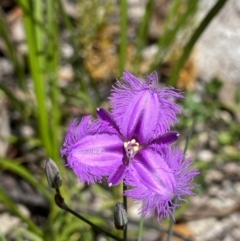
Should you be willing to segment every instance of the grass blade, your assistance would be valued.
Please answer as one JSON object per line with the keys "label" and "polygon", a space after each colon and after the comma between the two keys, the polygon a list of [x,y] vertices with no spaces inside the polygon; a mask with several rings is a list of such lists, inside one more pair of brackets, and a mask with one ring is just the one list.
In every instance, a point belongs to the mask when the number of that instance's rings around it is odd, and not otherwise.
{"label": "grass blade", "polygon": [[18,209],[15,204],[8,196],[2,188],[0,186],[0,201],[7,207],[8,207],[11,212],[18,217],[29,226],[29,229],[33,231],[33,232],[41,237],[43,236],[43,234],[42,230],[35,225],[31,220],[23,215]]}
{"label": "grass blade", "polygon": [[26,80],[24,72],[22,67],[19,63],[18,59],[16,55],[16,51],[14,46],[10,38],[9,33],[6,22],[4,20],[4,14],[1,8],[0,9],[0,29],[1,35],[7,48],[8,52],[8,56],[11,60],[14,65],[14,68],[16,72],[20,86],[22,89],[22,90],[26,92]]}
{"label": "grass blade", "polygon": [[208,13],[204,19],[202,21],[199,26],[195,31],[189,41],[186,45],[179,60],[175,66],[170,77],[169,82],[168,80],[169,85],[176,85],[179,74],[184,65],[188,59],[189,56],[192,50],[194,45],[206,28],[212,20],[218,13],[220,11],[227,1],[228,0],[218,0],[217,2]]}
{"label": "grass blade", "polygon": [[50,194],[47,191],[46,187],[39,182],[24,166],[16,164],[16,160],[13,160],[4,158],[0,158],[0,168],[2,171],[7,170],[8,170],[20,176],[21,177],[42,193],[47,200],[52,200],[52,198]]}
{"label": "grass blade", "polygon": [[120,19],[121,17],[120,24],[120,45],[119,62],[119,74],[122,75],[122,73],[124,70],[126,61],[127,53],[127,0],[121,0],[120,3]]}
{"label": "grass blade", "polygon": [[[36,16],[30,16],[31,10],[31,1],[26,0],[22,0],[18,2],[20,2],[23,7],[24,15],[23,17],[24,21],[25,28],[29,54],[29,64],[34,84],[35,93],[37,101],[37,109],[38,127],[42,142],[47,152],[48,156],[52,156],[52,148],[50,140],[49,129],[49,125],[47,109],[46,104],[46,92],[45,88],[46,84],[44,77],[43,70],[43,55],[42,57],[43,52],[42,45],[41,41],[43,41],[41,34],[40,28],[37,28],[37,25],[31,20],[36,18]],[[37,19],[39,21],[39,12],[38,14],[39,9],[32,11],[33,14],[36,10]],[[37,8],[40,8],[37,3]]]}

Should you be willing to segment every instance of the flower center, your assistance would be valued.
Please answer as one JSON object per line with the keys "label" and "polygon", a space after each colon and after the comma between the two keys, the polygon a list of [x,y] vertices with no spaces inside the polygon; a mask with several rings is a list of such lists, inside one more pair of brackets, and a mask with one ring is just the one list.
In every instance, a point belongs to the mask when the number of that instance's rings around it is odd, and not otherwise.
{"label": "flower center", "polygon": [[135,141],[137,140],[133,139],[131,141],[125,142],[124,143],[124,147],[128,161],[131,160],[140,149],[139,143]]}

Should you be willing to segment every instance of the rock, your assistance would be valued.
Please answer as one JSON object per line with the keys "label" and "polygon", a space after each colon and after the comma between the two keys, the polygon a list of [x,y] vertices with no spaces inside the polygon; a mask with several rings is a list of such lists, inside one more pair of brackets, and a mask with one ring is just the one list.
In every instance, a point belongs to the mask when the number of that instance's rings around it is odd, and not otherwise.
{"label": "rock", "polygon": [[[198,61],[197,61],[199,72],[201,78],[207,81],[212,79],[213,77],[217,76],[222,79],[231,82],[240,84],[240,78],[239,80],[240,72],[239,66],[240,56],[240,33],[239,29],[240,23],[240,17],[238,9],[239,5],[238,1],[233,0],[229,0],[224,6],[218,15],[215,17],[202,35],[197,43],[198,55]],[[199,19],[202,19],[209,10],[215,3],[216,1],[201,0],[200,2]]]}
{"label": "rock", "polygon": [[220,171],[215,169],[212,169],[208,171],[205,178],[208,183],[217,182],[221,182],[224,178],[224,174]]}
{"label": "rock", "polygon": [[213,158],[214,156],[211,150],[205,149],[204,149],[200,151],[198,155],[198,158],[203,161],[206,162],[210,162]]}
{"label": "rock", "polygon": [[240,240],[240,229],[237,227],[232,230],[232,235],[235,240]]}
{"label": "rock", "polygon": [[73,69],[71,65],[66,65],[62,66],[59,70],[59,74],[58,72],[59,78],[59,82],[61,87],[65,87],[67,86],[69,82],[73,81],[74,77],[74,73]]}
{"label": "rock", "polygon": [[8,59],[4,58],[0,58],[0,78],[1,80],[4,76],[8,75],[12,75],[14,71],[14,68],[12,62]]}
{"label": "rock", "polygon": [[[20,218],[13,216],[8,213],[2,213],[0,216],[0,224],[1,222],[0,229],[0,233],[4,235],[6,235],[10,232],[15,228],[23,225]],[[30,216],[30,214],[28,210],[22,205],[18,204],[17,207],[21,214],[27,218],[31,217]]]}
{"label": "rock", "polygon": [[[204,233],[206,233],[209,229],[210,231],[215,224],[216,224],[217,220],[216,218],[206,218],[208,219],[204,219],[195,221],[188,222],[188,226],[192,232],[194,237],[200,236]],[[200,239],[195,239],[198,240]]]}

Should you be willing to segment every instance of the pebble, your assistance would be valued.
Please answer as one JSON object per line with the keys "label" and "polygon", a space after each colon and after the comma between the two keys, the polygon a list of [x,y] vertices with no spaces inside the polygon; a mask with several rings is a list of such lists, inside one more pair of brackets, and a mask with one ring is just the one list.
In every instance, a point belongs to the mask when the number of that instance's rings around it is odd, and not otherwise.
{"label": "pebble", "polygon": [[58,72],[59,78],[59,83],[60,87],[67,87],[69,83],[69,82],[73,81],[74,77],[74,73],[73,68],[71,65],[66,65],[62,66],[59,70],[59,74]]}
{"label": "pebble", "polygon": [[6,75],[12,75],[14,72],[14,68],[12,63],[9,59],[5,58],[0,58],[0,77],[2,77]]}
{"label": "pebble", "polygon": [[[12,231],[15,227],[19,227],[20,226],[22,222],[21,219],[15,216],[13,216],[8,213],[4,213],[6,212],[2,213],[1,212],[0,219],[0,233],[4,235],[5,235]],[[26,207],[25,207],[22,205],[18,204],[17,207],[21,214],[25,217],[29,218],[30,216],[30,214]]]}
{"label": "pebble", "polygon": [[74,51],[73,47],[69,44],[65,42],[61,44],[61,54],[63,59],[68,60],[73,57],[74,53]]}
{"label": "pebble", "polygon": [[240,231],[239,227],[236,228],[232,230],[232,235],[235,239],[236,240],[240,240]]}
{"label": "pebble", "polygon": [[207,172],[205,179],[208,183],[214,182],[218,182],[222,181],[224,177],[223,173],[215,169],[211,169],[213,170],[209,170],[209,172]]}
{"label": "pebble", "polygon": [[202,161],[207,162],[213,161],[212,160],[214,156],[211,150],[205,149],[201,150],[198,154],[198,158]]}
{"label": "pebble", "polygon": [[21,136],[23,136],[25,138],[32,138],[34,136],[35,132],[33,128],[29,125],[22,125],[20,129]]}
{"label": "pebble", "polygon": [[[205,233],[210,229],[216,224],[217,220],[216,218],[209,218],[205,219],[193,221],[188,222],[188,226],[192,231],[194,237],[200,236],[201,234]],[[196,240],[198,240],[197,238]]]}

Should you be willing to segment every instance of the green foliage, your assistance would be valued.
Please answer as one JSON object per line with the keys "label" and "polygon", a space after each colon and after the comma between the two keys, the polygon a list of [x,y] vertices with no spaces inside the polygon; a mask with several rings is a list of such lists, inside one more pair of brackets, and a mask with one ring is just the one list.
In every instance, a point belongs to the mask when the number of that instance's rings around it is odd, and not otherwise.
{"label": "green foliage", "polygon": [[[27,124],[37,131],[33,137],[28,138],[13,134],[11,144],[17,144],[19,149],[24,144],[28,147],[20,151],[21,158],[0,158],[0,172],[7,171],[23,179],[41,194],[48,203],[49,207],[49,212],[41,227],[32,220],[21,213],[13,199],[0,187],[0,200],[13,216],[18,217],[28,228],[18,227],[11,233],[11,240],[51,241],[56,240],[65,241],[94,240],[94,232],[88,225],[57,208],[54,202],[53,191],[48,188],[43,169],[43,161],[50,157],[56,162],[63,177],[63,193],[69,206],[78,208],[78,206],[87,207],[89,200],[84,194],[84,188],[78,184],[76,178],[65,169],[63,161],[60,157],[59,152],[67,121],[77,115],[68,110],[71,106],[88,114],[94,113],[96,107],[102,104],[103,96],[99,89],[99,85],[94,82],[84,63],[83,54],[87,45],[91,45],[101,26],[108,22],[107,15],[109,11],[114,13],[116,6],[110,1],[104,1],[104,6],[98,1],[79,1],[79,5],[82,6],[79,20],[75,22],[68,16],[61,1],[45,0],[16,0],[17,4],[22,8],[24,27],[28,51],[28,55],[18,57],[16,47],[11,38],[4,14],[0,10],[0,26],[1,36],[7,49],[7,55],[13,64],[18,85],[24,96],[23,100],[7,85],[0,83],[0,90],[8,99],[12,110],[16,111],[19,116],[19,125]],[[158,51],[148,72],[159,67],[174,50],[178,34],[187,29],[194,19],[199,1],[187,1],[173,0],[165,21],[163,31],[157,40]],[[221,108],[226,109],[231,113],[235,111],[221,103],[216,103],[215,100],[221,87],[220,80],[215,79],[206,85],[204,101],[200,102],[196,93],[187,92],[183,105],[184,114],[179,125],[179,129],[189,129],[192,124],[194,116],[196,123],[201,123],[213,120],[214,113]],[[217,13],[223,6],[226,0],[219,0],[196,30],[190,31],[189,37],[181,44],[185,46],[168,82],[175,85],[180,71],[187,60],[196,41]],[[66,88],[62,88],[59,83],[58,71],[62,64],[60,40],[60,33],[62,26],[68,31],[71,44],[74,50],[74,54],[69,63],[74,68],[75,80]],[[132,64],[138,66],[142,60],[142,52],[148,43],[149,26],[154,10],[154,0],[147,0],[145,12],[136,35],[136,47]],[[120,6],[120,31],[118,44],[119,76],[126,67],[128,42],[128,29],[127,0],[122,0]],[[105,201],[98,207],[101,213],[113,207],[119,196],[119,188],[111,192],[103,186],[96,185],[91,188],[91,192],[96,193]],[[239,140],[240,135],[239,126],[235,123],[226,123],[218,138],[220,145],[230,145]],[[100,226],[109,228],[109,222],[102,217],[93,214],[89,215],[87,210],[84,214]],[[27,154],[32,153],[35,157],[34,164],[39,168],[36,173],[29,169]],[[236,97],[236,104],[240,104],[239,91]],[[205,169],[209,167],[198,162],[200,168]],[[141,240],[142,220],[138,240]],[[5,237],[0,234],[0,241],[6,241]],[[120,236],[119,231],[113,231],[116,235]],[[23,63],[26,57],[28,63]],[[32,85],[34,90],[28,87]]]}

